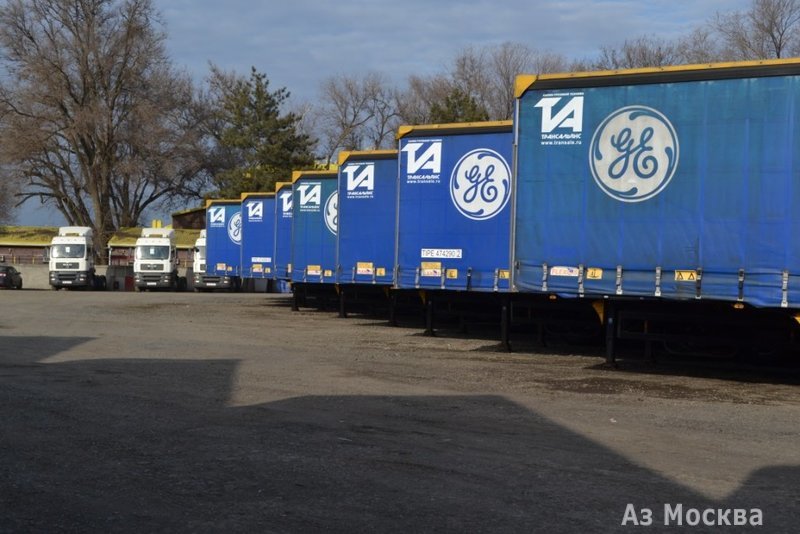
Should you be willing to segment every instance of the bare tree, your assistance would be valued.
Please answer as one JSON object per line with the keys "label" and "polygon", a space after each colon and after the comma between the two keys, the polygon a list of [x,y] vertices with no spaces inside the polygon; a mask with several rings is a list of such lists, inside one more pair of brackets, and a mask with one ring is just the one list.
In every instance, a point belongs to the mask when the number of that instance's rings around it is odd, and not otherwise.
{"label": "bare tree", "polygon": [[555,53],[533,49],[518,43],[507,42],[499,45],[481,48],[469,47],[461,51],[453,60],[449,72],[425,78],[414,76],[409,78],[407,90],[402,93],[398,112],[405,123],[418,124],[430,121],[432,107],[441,107],[456,95],[474,102],[477,108],[486,110],[490,120],[506,120],[512,117],[514,105],[514,83],[517,75],[564,71],[568,69],[565,57]]}
{"label": "bare tree", "polygon": [[715,31],[720,35],[726,49],[725,54],[736,60],[780,58],[800,53],[800,0],[752,0],[750,9],[717,15],[712,25]]}
{"label": "bare tree", "polygon": [[11,178],[7,176],[3,176],[0,180],[0,224],[4,224],[10,222],[13,218],[14,193],[16,189],[16,185]]}
{"label": "bare tree", "polygon": [[0,7],[0,50],[5,71],[0,88],[0,149],[3,161],[26,182],[21,201],[36,197],[60,211],[69,223],[94,227],[102,251],[108,236],[119,227],[137,224],[146,209],[179,195],[197,194],[196,179],[202,175],[200,110],[193,106],[191,82],[174,72],[165,53],[159,19],[150,0],[10,0]]}
{"label": "bare tree", "polygon": [[722,49],[716,34],[707,26],[702,26],[694,29],[691,33],[678,39],[675,45],[675,49],[679,63],[686,64],[694,64],[709,63],[728,60],[723,49]]}
{"label": "bare tree", "polygon": [[407,89],[399,93],[397,106],[400,122],[404,124],[426,124],[431,122],[431,108],[435,102],[442,102],[452,91],[453,85],[451,80],[443,74],[430,77],[422,77],[413,75],[409,77]]}
{"label": "bare tree", "polygon": [[489,56],[487,48],[466,47],[454,59],[450,74],[451,90],[448,94],[452,94],[452,90],[456,89],[468,97],[472,98],[480,105],[485,106],[491,97],[492,83],[489,67]]}
{"label": "bare tree", "polygon": [[593,68],[603,70],[626,69],[664,66],[678,64],[680,60],[677,44],[655,37],[642,36],[637,38],[625,41],[618,47],[607,46],[601,47],[599,58],[594,62]]}
{"label": "bare tree", "polygon": [[317,109],[317,117],[315,121],[320,130],[319,149],[327,162],[331,162],[339,150],[355,150],[381,148],[391,142],[393,132],[399,120],[398,116],[396,91],[388,85],[384,75],[372,71],[360,78],[349,77],[341,75],[326,79],[321,86],[321,101],[325,103]]}
{"label": "bare tree", "polygon": [[364,149],[379,149],[394,146],[394,136],[400,121],[398,107],[398,92],[396,88],[388,86],[382,77],[375,77],[372,81],[369,91],[371,95],[368,106],[371,118],[366,127]]}
{"label": "bare tree", "polygon": [[489,95],[484,103],[492,119],[499,120],[512,119],[514,106],[514,85],[517,74],[536,74],[562,72],[567,71],[567,62],[564,56],[552,52],[535,50],[518,43],[507,42],[488,50],[487,68],[490,81]]}

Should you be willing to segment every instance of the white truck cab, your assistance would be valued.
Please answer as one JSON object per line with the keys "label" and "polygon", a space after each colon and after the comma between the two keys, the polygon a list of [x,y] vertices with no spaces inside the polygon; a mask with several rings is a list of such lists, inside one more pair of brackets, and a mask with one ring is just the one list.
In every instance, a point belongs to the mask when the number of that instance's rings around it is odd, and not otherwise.
{"label": "white truck cab", "polygon": [[173,290],[182,289],[177,269],[177,252],[175,242],[175,231],[167,228],[143,228],[141,235],[137,240],[135,246],[134,269],[134,283],[137,291],[163,288]]}
{"label": "white truck cab", "polygon": [[193,266],[193,271],[195,280],[199,277],[197,276],[205,273],[206,267],[206,230],[202,229],[200,234],[194,245]]}
{"label": "white truck cab", "polygon": [[70,226],[59,228],[57,236],[53,236],[49,249],[49,284],[54,289],[77,287],[95,289],[105,289],[105,277],[95,275],[93,232],[90,227]]}

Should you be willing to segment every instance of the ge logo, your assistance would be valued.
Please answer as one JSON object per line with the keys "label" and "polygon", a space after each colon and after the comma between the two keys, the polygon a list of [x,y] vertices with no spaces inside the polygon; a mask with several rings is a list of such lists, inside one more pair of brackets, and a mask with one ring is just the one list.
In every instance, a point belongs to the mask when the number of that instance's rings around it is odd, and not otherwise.
{"label": "ge logo", "polygon": [[231,218],[228,223],[227,228],[228,236],[232,242],[238,245],[241,243],[242,235],[242,219],[241,212],[236,212]]}
{"label": "ge logo", "polygon": [[654,109],[643,106],[630,106],[616,110],[607,117],[595,131],[590,147],[590,167],[596,183],[609,196],[622,202],[638,202],[650,199],[665,189],[674,175],[679,160],[679,147],[677,135],[673,126],[665,116]]}
{"label": "ge logo", "polygon": [[462,157],[455,166],[452,172],[450,182],[450,194],[455,207],[465,216],[474,220],[484,220],[492,218],[504,208],[508,201],[510,194],[510,180],[511,174],[509,166],[502,156],[493,150],[483,148],[471,151]]}
{"label": "ge logo", "polygon": [[337,236],[338,222],[338,192],[334,191],[328,198],[324,207],[324,219],[326,226],[331,233]]}

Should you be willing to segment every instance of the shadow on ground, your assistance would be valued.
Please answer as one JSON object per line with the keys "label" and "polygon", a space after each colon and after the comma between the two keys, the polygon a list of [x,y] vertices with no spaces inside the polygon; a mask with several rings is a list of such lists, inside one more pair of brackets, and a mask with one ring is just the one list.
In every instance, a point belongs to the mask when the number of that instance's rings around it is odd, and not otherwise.
{"label": "shadow on ground", "polygon": [[228,407],[236,361],[98,360],[45,364],[39,360],[80,344],[85,338],[13,338],[20,350],[14,356],[1,349],[12,338],[0,338],[0,531],[201,531],[384,532],[434,531],[481,532],[577,532],[610,531],[619,527],[627,503],[660,511],[665,503],[683,503],[685,508],[762,508],[768,531],[791,531],[800,519],[800,466],[775,466],[755,472],[726,502],[714,502],[522,407],[498,396],[307,396],[247,407]]}

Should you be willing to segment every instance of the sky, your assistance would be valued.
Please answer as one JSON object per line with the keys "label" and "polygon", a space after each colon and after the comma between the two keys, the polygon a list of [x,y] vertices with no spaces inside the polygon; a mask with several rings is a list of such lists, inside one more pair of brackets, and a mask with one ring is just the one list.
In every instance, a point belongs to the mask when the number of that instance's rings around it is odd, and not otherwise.
{"label": "sky", "polygon": [[[334,75],[361,75],[374,71],[382,73],[399,86],[411,75],[429,75],[445,71],[455,56],[467,46],[484,47],[511,41],[537,49],[561,53],[569,59],[593,57],[602,46],[616,46],[626,40],[648,35],[671,40],[710,20],[717,13],[746,8],[751,0],[417,0],[339,0],[335,2],[304,0],[154,0],[155,7],[161,12],[167,34],[167,49],[175,65],[186,70],[200,84],[212,63],[225,70],[247,75],[252,67],[267,75],[273,90],[284,87],[290,90],[292,103],[314,102],[321,82]],[[39,207],[32,201],[17,212],[16,224],[35,225],[60,225],[63,219],[51,209]]]}

